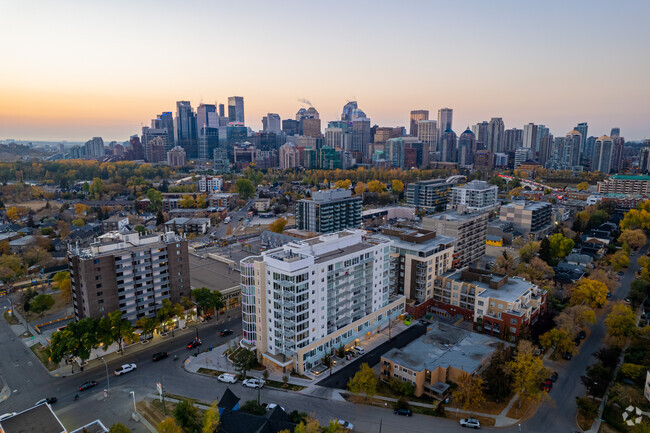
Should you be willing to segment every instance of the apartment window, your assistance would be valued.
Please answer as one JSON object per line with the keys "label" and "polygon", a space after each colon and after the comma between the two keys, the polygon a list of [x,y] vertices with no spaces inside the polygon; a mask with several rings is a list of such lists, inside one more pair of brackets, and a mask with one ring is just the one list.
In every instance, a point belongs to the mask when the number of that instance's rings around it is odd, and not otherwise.
{"label": "apartment window", "polygon": [[499,309],[503,309],[503,304],[499,303],[498,306]]}
{"label": "apartment window", "polygon": [[492,300],[492,302],[490,302],[490,306],[493,307],[495,306],[495,304]]}
{"label": "apartment window", "polygon": [[98,304],[103,304],[104,302],[103,298],[102,300],[101,298],[99,301],[98,299]]}
{"label": "apartment window", "polygon": [[103,295],[103,293],[104,292],[100,291],[96,293],[98,294],[97,295],[98,297]]}

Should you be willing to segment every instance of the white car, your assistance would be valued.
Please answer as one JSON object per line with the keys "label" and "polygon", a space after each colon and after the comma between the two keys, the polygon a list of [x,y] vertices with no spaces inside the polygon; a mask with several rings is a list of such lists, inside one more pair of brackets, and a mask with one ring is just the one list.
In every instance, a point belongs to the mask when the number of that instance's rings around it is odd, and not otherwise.
{"label": "white car", "polygon": [[477,419],[471,418],[467,418],[465,419],[461,419],[459,422],[462,427],[472,428],[476,429],[480,429],[480,423]]}
{"label": "white car", "polygon": [[347,431],[353,431],[354,429],[354,425],[347,421],[343,420],[338,420],[338,424],[342,426]]}
{"label": "white car", "polygon": [[123,365],[119,368],[114,371],[114,374],[117,376],[127,373],[136,369],[137,367],[135,363],[131,364],[125,364]]}
{"label": "white car", "polygon": [[224,373],[218,376],[218,380],[221,382],[229,383],[233,383],[233,384],[237,382],[237,378],[236,375],[228,373]]}
{"label": "white car", "polygon": [[256,379],[252,378],[254,379],[247,379],[242,382],[242,385],[246,387],[255,388],[261,388],[265,385],[265,381],[261,379]]}
{"label": "white car", "polygon": [[1,415],[0,416],[0,421],[3,421],[16,415],[17,413],[13,412],[15,413],[8,413]]}
{"label": "white car", "polygon": [[361,354],[363,354],[365,351],[362,347],[358,346],[355,346],[352,348]]}
{"label": "white car", "polygon": [[274,403],[269,403],[271,404],[266,405],[266,411],[268,412],[272,412],[276,407],[280,407],[282,410],[286,412],[284,408],[283,407],[278,405]]}

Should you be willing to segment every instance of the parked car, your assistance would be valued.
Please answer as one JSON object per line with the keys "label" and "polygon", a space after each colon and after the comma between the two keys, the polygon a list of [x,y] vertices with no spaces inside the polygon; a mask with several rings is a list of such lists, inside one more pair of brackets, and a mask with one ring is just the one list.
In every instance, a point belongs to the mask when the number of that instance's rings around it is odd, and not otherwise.
{"label": "parked car", "polygon": [[200,339],[194,339],[187,345],[187,349],[193,349],[202,345],[202,343]]}
{"label": "parked car", "polygon": [[85,391],[95,386],[97,386],[98,383],[97,382],[93,380],[94,381],[88,381],[79,386],[79,391]]}
{"label": "parked car", "polygon": [[247,379],[242,382],[242,386],[258,389],[256,388],[261,388],[265,385],[265,381],[261,379],[257,379],[253,378],[254,379]]}
{"label": "parked car", "polygon": [[57,398],[55,397],[48,397],[40,400],[35,403],[35,406],[38,406],[42,404],[46,403],[51,405],[57,402]]}
{"label": "parked car", "polygon": [[617,275],[619,276],[623,276],[624,274],[624,272],[623,271],[619,271]]}
{"label": "parked car", "polygon": [[228,373],[224,373],[218,376],[218,380],[221,382],[228,383],[233,383],[233,384],[237,382],[237,378],[236,375]]}
{"label": "parked car", "polygon": [[609,298],[611,297],[611,293],[612,292],[608,291],[606,297]]}
{"label": "parked car", "polygon": [[352,348],[361,354],[363,354],[365,351],[362,347],[358,346],[355,346]]}
{"label": "parked car", "polygon": [[168,357],[168,353],[166,352],[158,352],[152,356],[152,358],[154,362],[164,359]]}
{"label": "parked car", "polygon": [[572,359],[572,354],[569,352],[567,351],[563,353],[562,357],[563,359],[568,360]]}
{"label": "parked car", "polygon": [[136,369],[137,367],[135,363],[131,363],[133,364],[125,364],[120,367],[121,368],[115,369],[114,374],[117,376],[130,372]]}
{"label": "parked car", "polygon": [[12,413],[6,413],[2,415],[0,415],[0,421],[3,421],[16,415],[18,413],[14,412]]}
{"label": "parked car", "polygon": [[397,415],[404,416],[412,416],[412,411],[409,409],[397,409],[393,412]]}
{"label": "parked car", "polygon": [[338,420],[338,424],[342,426],[347,431],[353,431],[354,429],[354,425],[347,421],[343,420]]}
{"label": "parked car", "polygon": [[542,383],[541,388],[542,391],[550,392],[551,388],[552,389],[553,382],[551,379],[547,379]]}
{"label": "parked car", "polygon": [[586,333],[584,330],[579,332],[578,337],[580,339],[585,339],[586,337]]}
{"label": "parked car", "polygon": [[464,418],[466,419],[461,419],[459,422],[462,427],[478,429],[480,429],[480,423],[477,419],[471,418]]}
{"label": "parked car", "polygon": [[575,346],[579,346],[580,345],[582,340],[578,337],[577,336],[574,340],[574,342]]}
{"label": "parked car", "polygon": [[552,382],[556,382],[558,379],[558,374],[557,372],[553,372],[551,376],[550,375],[550,379]]}
{"label": "parked car", "polygon": [[275,403],[265,404],[267,403],[263,404],[267,412],[272,412],[276,407],[280,407],[282,410],[286,412],[284,408]]}
{"label": "parked car", "polygon": [[222,337],[225,336],[232,334],[233,334],[233,331],[230,329],[224,329],[221,331],[221,335]]}

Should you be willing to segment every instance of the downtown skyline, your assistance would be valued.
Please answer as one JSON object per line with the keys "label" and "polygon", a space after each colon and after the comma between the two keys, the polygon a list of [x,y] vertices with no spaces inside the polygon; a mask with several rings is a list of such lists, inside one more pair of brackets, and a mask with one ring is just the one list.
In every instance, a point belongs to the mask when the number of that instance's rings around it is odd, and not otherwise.
{"label": "downtown skyline", "polygon": [[[502,116],[506,128],[521,127],[530,122],[545,124],[554,134],[565,135],[579,122],[588,122],[590,135],[608,134],[612,127],[619,127],[628,142],[650,137],[646,123],[650,115],[650,81],[645,77],[650,61],[646,48],[650,37],[642,29],[650,14],[650,6],[629,1],[614,5],[604,2],[545,2],[542,6],[499,1],[495,6],[469,1],[457,6],[434,2],[330,4],[326,7],[287,2],[281,7],[258,3],[244,11],[227,9],[220,3],[197,1],[180,10],[174,2],[139,3],[117,2],[99,7],[69,0],[60,4],[14,4],[3,6],[0,33],[10,43],[4,48],[0,100],[0,138],[85,141],[94,135],[121,142],[138,133],[155,113],[175,110],[176,100],[189,100],[195,108],[200,103],[227,103],[227,96],[240,95],[246,100],[246,125],[259,131],[266,113],[279,113],[282,119],[294,117],[302,98],[310,100],[325,122],[338,119],[345,101],[355,99],[375,125],[408,127],[410,110],[425,109],[433,113],[444,106],[454,109],[454,129],[458,135],[469,125]],[[605,19],[611,31],[596,31]],[[188,25],[186,31],[176,29],[178,24]]]}

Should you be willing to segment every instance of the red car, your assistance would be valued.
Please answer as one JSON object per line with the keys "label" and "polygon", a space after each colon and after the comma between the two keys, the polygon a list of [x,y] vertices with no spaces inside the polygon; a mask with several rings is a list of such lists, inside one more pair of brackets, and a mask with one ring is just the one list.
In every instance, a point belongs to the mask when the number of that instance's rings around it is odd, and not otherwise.
{"label": "red car", "polygon": [[192,340],[187,346],[187,349],[193,349],[202,345],[202,343],[200,339],[194,339],[196,340]]}
{"label": "red car", "polygon": [[553,382],[551,379],[547,379],[542,383],[541,388],[542,391],[550,392],[551,388],[552,388]]}

